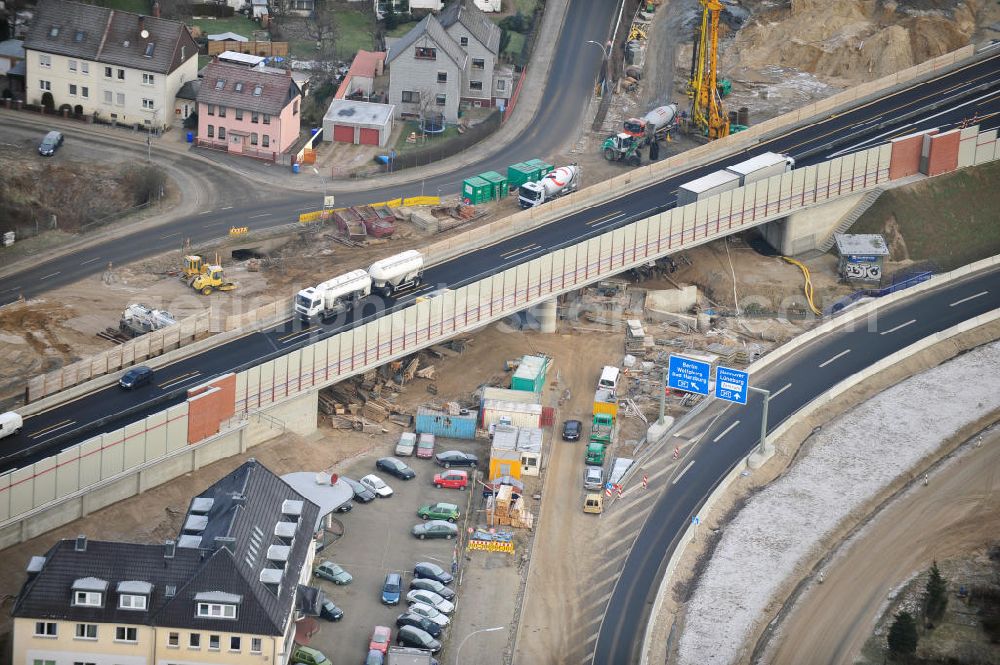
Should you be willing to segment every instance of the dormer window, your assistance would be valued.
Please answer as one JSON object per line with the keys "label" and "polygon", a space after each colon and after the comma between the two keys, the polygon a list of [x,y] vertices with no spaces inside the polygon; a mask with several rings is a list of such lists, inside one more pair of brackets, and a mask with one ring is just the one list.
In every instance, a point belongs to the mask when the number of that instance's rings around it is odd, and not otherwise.
{"label": "dormer window", "polygon": [[147,608],[147,596],[143,595],[125,594],[119,594],[119,609],[136,610],[145,611]]}
{"label": "dormer window", "polygon": [[198,603],[197,616],[204,618],[215,618],[236,619],[237,615],[237,609],[236,605],[220,603]]}
{"label": "dormer window", "polygon": [[200,618],[236,619],[238,615],[238,606],[241,601],[241,595],[218,591],[196,593],[194,599],[196,606],[196,616]]}
{"label": "dormer window", "polygon": [[103,597],[108,585],[106,581],[91,577],[76,579],[72,586],[73,595],[72,600],[73,606],[84,607],[103,607]]}
{"label": "dormer window", "polygon": [[102,593],[96,592],[76,591],[74,594],[74,606],[100,607],[103,606],[102,597]]}

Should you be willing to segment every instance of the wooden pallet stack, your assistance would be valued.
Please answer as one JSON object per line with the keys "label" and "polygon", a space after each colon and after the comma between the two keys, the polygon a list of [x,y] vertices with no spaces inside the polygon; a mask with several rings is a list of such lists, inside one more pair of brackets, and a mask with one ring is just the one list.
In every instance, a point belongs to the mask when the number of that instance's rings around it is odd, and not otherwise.
{"label": "wooden pallet stack", "polygon": [[526,528],[530,530],[533,526],[533,516],[526,506],[522,497],[513,498],[513,487],[509,485],[502,485],[496,495],[488,498],[487,503],[487,521],[490,527],[503,526],[508,526],[516,528]]}

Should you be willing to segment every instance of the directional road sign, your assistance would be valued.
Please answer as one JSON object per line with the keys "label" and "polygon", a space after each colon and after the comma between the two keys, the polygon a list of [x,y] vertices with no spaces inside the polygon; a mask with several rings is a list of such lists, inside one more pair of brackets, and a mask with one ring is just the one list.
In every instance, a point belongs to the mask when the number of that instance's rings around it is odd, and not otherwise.
{"label": "directional road sign", "polygon": [[710,363],[699,361],[676,355],[671,355],[669,359],[669,377],[668,384],[670,388],[708,396],[709,389]]}
{"label": "directional road sign", "polygon": [[747,395],[749,376],[747,372],[720,366],[716,370],[715,396],[720,399],[745,405],[747,402]]}

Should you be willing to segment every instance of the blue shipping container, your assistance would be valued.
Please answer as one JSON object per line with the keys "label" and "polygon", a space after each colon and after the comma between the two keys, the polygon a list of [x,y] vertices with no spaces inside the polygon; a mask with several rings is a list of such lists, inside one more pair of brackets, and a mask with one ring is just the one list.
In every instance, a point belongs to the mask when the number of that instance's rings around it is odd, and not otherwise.
{"label": "blue shipping container", "polygon": [[416,433],[430,433],[436,436],[459,439],[475,439],[477,416],[474,412],[467,415],[451,415],[445,412],[427,408],[419,408],[416,417]]}

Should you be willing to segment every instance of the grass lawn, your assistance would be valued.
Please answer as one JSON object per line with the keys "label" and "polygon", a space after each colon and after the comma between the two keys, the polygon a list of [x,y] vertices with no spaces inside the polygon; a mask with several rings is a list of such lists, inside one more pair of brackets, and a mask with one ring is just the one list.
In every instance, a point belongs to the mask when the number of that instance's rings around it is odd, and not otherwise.
{"label": "grass lawn", "polygon": [[372,50],[374,46],[374,34],[375,24],[373,16],[357,10],[337,10],[335,14],[339,25],[339,36],[336,46],[338,56],[348,61],[358,50]]}
{"label": "grass lawn", "polygon": [[146,15],[150,15],[152,3],[148,0],[98,0],[97,5],[113,9]]}
{"label": "grass lawn", "polygon": [[414,27],[418,24],[415,22],[408,22],[406,23],[401,23],[394,29],[386,32],[386,37],[402,37]]}
{"label": "grass lawn", "polygon": [[[513,0],[513,9],[512,13],[519,11],[523,14],[529,16],[534,12],[539,0]],[[507,7],[510,7],[509,3]]]}
{"label": "grass lawn", "polygon": [[[419,149],[432,146],[436,143],[442,143],[451,138],[459,135],[457,129],[454,125],[448,125],[443,133],[434,135],[428,134],[426,142],[421,142],[419,127],[419,123],[412,121],[407,121],[404,125],[403,131],[395,147],[397,154],[404,154]],[[406,139],[412,132],[416,132],[419,140],[415,143],[407,143]]]}
{"label": "grass lawn", "polygon": [[252,39],[253,31],[261,29],[260,25],[248,19],[241,15],[228,18],[219,18],[201,17],[188,20],[188,25],[198,27],[204,35],[211,34],[218,34],[228,32],[233,32]]}
{"label": "grass lawn", "polygon": [[520,54],[523,48],[526,36],[522,34],[514,32],[509,32],[510,37],[509,42],[505,51],[511,58],[516,59]]}

